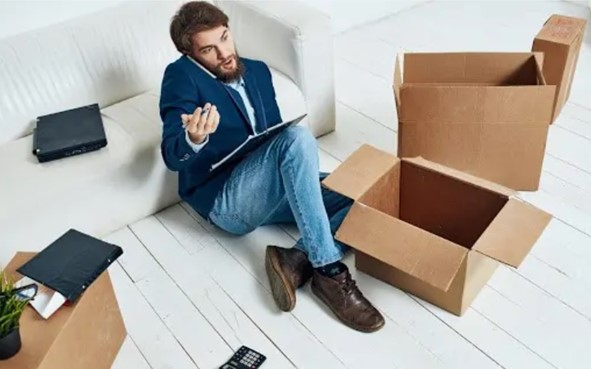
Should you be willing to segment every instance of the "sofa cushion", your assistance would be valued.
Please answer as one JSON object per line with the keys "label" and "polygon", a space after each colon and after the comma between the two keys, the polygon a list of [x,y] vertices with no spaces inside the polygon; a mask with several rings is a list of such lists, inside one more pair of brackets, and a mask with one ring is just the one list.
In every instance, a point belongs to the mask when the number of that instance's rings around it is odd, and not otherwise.
{"label": "sofa cushion", "polygon": [[[271,68],[271,71],[273,83],[276,93],[276,100],[279,107],[282,118],[285,121],[293,119],[306,112],[307,112],[306,102],[301,91],[294,82],[285,75]],[[301,123],[308,124],[307,117]]]}
{"label": "sofa cushion", "polygon": [[148,4],[141,2],[130,2],[88,14],[60,23],[8,37],[0,40],[0,126],[0,144],[24,137],[32,132],[35,117],[70,108],[95,103],[105,107],[139,94],[160,82],[166,64],[179,56],[172,43],[168,31],[170,20],[179,6],[179,1],[155,1]]}

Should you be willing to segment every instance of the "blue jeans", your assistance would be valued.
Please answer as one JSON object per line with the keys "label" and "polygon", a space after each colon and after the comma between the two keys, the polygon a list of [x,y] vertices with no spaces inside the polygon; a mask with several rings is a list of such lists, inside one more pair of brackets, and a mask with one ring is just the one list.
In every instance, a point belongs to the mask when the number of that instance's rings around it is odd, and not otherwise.
{"label": "blue jeans", "polygon": [[295,246],[306,253],[313,267],[320,267],[342,259],[347,247],[333,238],[333,236],[351,207],[352,200],[322,187],[320,182],[328,174],[319,172],[319,167],[316,140],[307,128],[296,126],[288,128],[253,151],[234,168],[230,177],[216,198],[209,217],[216,226],[232,234],[241,235],[251,232],[261,225],[288,223],[296,223],[301,235]]}

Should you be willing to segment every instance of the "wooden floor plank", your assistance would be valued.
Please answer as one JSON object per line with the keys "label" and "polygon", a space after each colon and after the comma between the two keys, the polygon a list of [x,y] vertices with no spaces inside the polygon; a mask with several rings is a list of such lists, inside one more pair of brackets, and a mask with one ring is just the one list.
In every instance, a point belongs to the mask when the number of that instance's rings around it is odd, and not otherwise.
{"label": "wooden floor plank", "polygon": [[133,339],[152,369],[193,369],[198,368],[150,305],[145,299],[119,264],[115,263],[109,269],[119,304],[128,333]]}
{"label": "wooden floor plank", "polygon": [[358,67],[347,61],[342,59],[335,60],[336,87],[336,96],[338,101],[350,107],[392,130],[396,131],[398,126],[394,95],[391,81],[389,82],[370,73],[357,73]]}
{"label": "wooden floor plank", "polygon": [[[168,275],[159,264],[157,268],[152,268],[151,272],[135,283],[139,290],[185,350],[191,357],[198,367],[205,368],[219,366],[233,354],[231,347],[204,315],[185,295],[183,291]],[[140,241],[127,228],[117,234],[109,237],[109,241],[119,245],[127,252],[134,256],[143,255],[138,261],[143,261],[152,257]],[[140,266],[130,268],[136,271]],[[157,221],[154,226],[161,226]],[[128,259],[127,266],[132,263]]]}
{"label": "wooden floor plank", "polygon": [[461,318],[440,309],[437,307],[416,297],[412,297],[418,302],[463,337],[491,357],[504,368],[510,368],[517,369],[524,368],[557,369],[553,365],[543,358],[533,350],[512,336],[488,318],[475,309],[469,308]]}
{"label": "wooden floor plank", "polygon": [[330,153],[334,157],[340,160],[344,160],[358,148],[363,144],[368,143],[375,147],[394,154],[396,153],[397,137],[395,132],[377,123],[342,103],[337,102],[337,130],[318,139],[318,143],[319,147]]}
{"label": "wooden floor plank", "polygon": [[[573,326],[567,323],[566,317],[558,316],[561,322],[552,324],[540,318],[536,312],[517,303],[493,288],[485,287],[481,292],[479,298],[474,301],[473,308],[495,323],[499,327],[517,339],[549,363],[558,368],[579,368],[591,366],[591,353],[588,349],[588,345],[578,339],[588,337],[588,333],[581,335],[579,330],[572,330]],[[537,311],[543,311],[547,307],[543,305],[536,305]],[[565,329],[557,329],[564,318]],[[524,294],[533,291],[533,289],[528,290],[520,289],[520,293]],[[543,312],[543,316],[549,316],[551,312]],[[520,299],[522,303],[528,299]]]}
{"label": "wooden floor plank", "polygon": [[113,364],[111,369],[151,369],[151,366],[147,362],[142,354],[135,344],[133,340],[130,336],[127,336]]}
{"label": "wooden floor plank", "polygon": [[552,154],[546,154],[543,165],[543,170],[569,183],[578,189],[583,190],[587,192],[591,192],[591,171],[586,171],[551,155]]}
{"label": "wooden floor plank", "polygon": [[[204,231],[199,224],[182,209],[176,206],[157,215],[158,219],[154,217],[143,220],[131,226],[135,233],[142,238],[144,244],[200,309],[209,311],[206,315],[224,336],[235,335],[240,343],[260,351],[269,357],[269,361],[273,366],[282,368],[295,366],[308,367],[313,362],[324,363],[329,367],[339,367],[339,361],[328,351],[296,320],[292,318],[283,319],[276,309],[269,293],[230,256],[217,244],[208,245],[197,254],[186,254],[181,243],[201,238]],[[206,291],[196,288],[206,282]],[[166,227],[159,227],[155,221],[162,222]],[[289,345],[294,340],[298,341],[298,345]],[[230,310],[225,305],[235,307]]]}

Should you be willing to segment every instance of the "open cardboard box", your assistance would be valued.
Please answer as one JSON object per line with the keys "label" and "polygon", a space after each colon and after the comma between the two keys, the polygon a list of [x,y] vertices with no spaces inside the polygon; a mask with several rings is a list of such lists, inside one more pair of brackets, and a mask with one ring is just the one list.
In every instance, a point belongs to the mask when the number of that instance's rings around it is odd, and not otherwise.
{"label": "open cardboard box", "polygon": [[551,120],[556,86],[547,85],[541,71],[543,54],[525,53],[405,53],[403,74],[398,59],[395,66],[394,89],[399,122],[398,135],[398,157],[422,157],[518,190],[534,190],[538,188],[549,126]]}
{"label": "open cardboard box", "polygon": [[567,100],[581,43],[585,20],[554,15],[549,19],[534,41],[533,50],[537,53],[405,53],[402,66],[397,56],[394,71],[393,86],[399,123],[398,136],[398,157],[422,157],[518,190],[536,190],[539,184],[549,125]]}
{"label": "open cardboard box", "polygon": [[356,201],[335,235],[336,239],[355,248],[357,269],[422,298],[459,316],[466,310],[501,262],[513,267],[518,267],[551,219],[550,215],[512,197],[513,191],[505,187],[420,158],[399,158],[364,144],[323,181],[323,185]]}
{"label": "open cardboard box", "polygon": [[[20,320],[22,347],[17,355],[0,363],[1,369],[64,369],[68,368],[101,369],[110,369],[126,335],[125,328],[108,272],[103,272],[78,300],[72,306],[63,306],[47,320],[41,317],[31,306],[27,306]],[[18,252],[5,269],[11,279],[18,280],[23,277],[15,271],[36,254]]]}

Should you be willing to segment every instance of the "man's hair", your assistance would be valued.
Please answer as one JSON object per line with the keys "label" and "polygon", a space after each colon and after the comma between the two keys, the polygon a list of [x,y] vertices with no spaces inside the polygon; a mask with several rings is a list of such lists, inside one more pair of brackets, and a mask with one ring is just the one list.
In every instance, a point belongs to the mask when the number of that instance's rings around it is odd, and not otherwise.
{"label": "man's hair", "polygon": [[170,26],[170,35],[176,48],[180,53],[189,54],[192,52],[192,36],[199,32],[216,28],[220,26],[228,26],[229,19],[225,13],[215,6],[205,1],[194,1],[183,4],[172,18]]}

